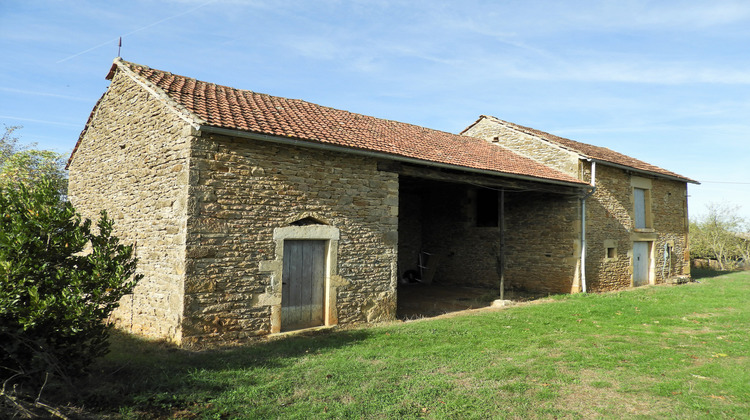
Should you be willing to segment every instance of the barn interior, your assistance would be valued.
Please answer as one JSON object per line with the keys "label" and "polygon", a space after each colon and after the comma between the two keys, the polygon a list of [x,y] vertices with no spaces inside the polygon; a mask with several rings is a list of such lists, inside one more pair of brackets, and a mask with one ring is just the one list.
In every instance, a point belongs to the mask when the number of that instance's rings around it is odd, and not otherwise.
{"label": "barn interior", "polygon": [[[515,259],[520,261],[526,258],[545,260],[562,252],[557,249],[553,251],[526,242],[542,239],[516,234],[518,225],[533,224],[538,236],[549,230],[544,224],[559,222],[541,217],[541,221],[531,220],[538,208],[549,208],[549,203],[564,203],[567,209],[578,191],[551,189],[547,186],[515,181],[499,181],[480,176],[458,174],[446,171],[417,169],[400,167],[398,272],[399,278],[397,315],[401,320],[434,316],[450,312],[489,306],[497,299],[520,301],[548,295],[550,291],[533,283],[527,284],[521,275],[507,279],[507,256],[521,253],[528,249],[534,254]],[[555,234],[543,241],[553,247],[563,242],[569,247],[570,243],[566,234]]]}

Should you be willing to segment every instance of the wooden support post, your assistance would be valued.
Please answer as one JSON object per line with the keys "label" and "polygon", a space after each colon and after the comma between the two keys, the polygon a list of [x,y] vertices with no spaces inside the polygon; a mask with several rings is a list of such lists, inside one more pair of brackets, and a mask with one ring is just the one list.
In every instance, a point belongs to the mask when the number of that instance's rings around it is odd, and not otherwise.
{"label": "wooden support post", "polygon": [[500,194],[500,271],[501,269],[500,278],[500,299],[504,301],[504,287],[505,265],[505,194],[504,189],[501,189]]}

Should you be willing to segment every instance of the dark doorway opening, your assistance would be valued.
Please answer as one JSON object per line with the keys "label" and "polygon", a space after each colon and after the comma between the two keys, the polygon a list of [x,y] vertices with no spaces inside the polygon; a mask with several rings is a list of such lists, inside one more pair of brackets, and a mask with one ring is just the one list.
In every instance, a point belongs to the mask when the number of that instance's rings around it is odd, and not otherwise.
{"label": "dark doorway opening", "polygon": [[497,190],[484,188],[465,183],[441,181],[402,176],[400,180],[399,220],[398,293],[398,316],[403,319],[437,315],[448,312],[488,306],[500,296],[499,258],[500,242],[500,229],[498,225],[499,206]]}

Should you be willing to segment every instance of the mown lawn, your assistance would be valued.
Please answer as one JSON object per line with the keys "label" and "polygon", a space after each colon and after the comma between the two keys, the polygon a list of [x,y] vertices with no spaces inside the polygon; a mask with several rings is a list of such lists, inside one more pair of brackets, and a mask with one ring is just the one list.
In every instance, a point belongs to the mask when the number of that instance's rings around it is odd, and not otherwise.
{"label": "mown lawn", "polygon": [[174,349],[125,337],[115,337],[112,353],[97,364],[92,378],[78,385],[76,405],[88,413],[123,418],[462,418],[750,418],[750,272],[724,275],[681,286],[661,286],[604,294],[558,296],[541,302],[453,317],[326,332],[251,343],[244,347],[197,352]]}

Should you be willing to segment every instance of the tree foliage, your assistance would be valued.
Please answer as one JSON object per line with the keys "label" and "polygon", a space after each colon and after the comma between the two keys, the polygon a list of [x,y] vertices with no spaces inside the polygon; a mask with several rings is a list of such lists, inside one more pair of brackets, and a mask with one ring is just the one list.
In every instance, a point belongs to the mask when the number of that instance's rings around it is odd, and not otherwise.
{"label": "tree foliage", "polygon": [[22,127],[16,126],[6,127],[4,133],[0,140],[0,187],[22,182],[30,186],[37,184],[44,178],[50,181],[62,197],[67,193],[67,178],[65,170],[65,163],[63,155],[52,151],[35,149],[36,144],[20,145],[19,139],[13,134]]}
{"label": "tree foliage", "polygon": [[43,177],[32,189],[20,182],[0,187],[0,379],[6,381],[12,378],[40,378],[48,374],[69,375],[81,373],[93,359],[106,353],[108,349],[107,340],[110,326],[106,321],[122,296],[131,292],[140,276],[134,275],[136,266],[132,247],[120,244],[118,238],[112,235],[113,223],[103,211],[95,229],[89,219],[83,220],[70,203],[62,201],[54,181]]}
{"label": "tree foliage", "polygon": [[691,256],[695,258],[707,258],[717,260],[720,270],[734,269],[741,261],[750,262],[750,239],[747,235],[750,230],[750,222],[737,214],[738,208],[725,204],[717,204],[713,203],[708,205],[706,214],[690,224],[690,246]]}

